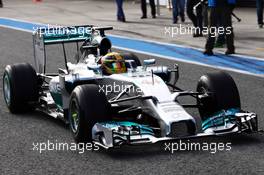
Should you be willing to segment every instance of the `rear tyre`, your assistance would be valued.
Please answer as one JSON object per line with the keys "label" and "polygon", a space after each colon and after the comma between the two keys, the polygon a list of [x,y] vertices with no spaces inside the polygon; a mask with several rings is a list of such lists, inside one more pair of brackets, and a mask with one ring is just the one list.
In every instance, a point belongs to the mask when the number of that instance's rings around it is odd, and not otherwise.
{"label": "rear tyre", "polygon": [[204,75],[199,79],[197,87],[197,92],[201,92],[209,95],[206,97],[198,98],[198,103],[202,104],[199,108],[199,112],[201,117],[203,121],[205,120],[215,113],[219,111],[228,109],[233,108],[241,108],[239,92],[237,87],[232,77],[228,74],[224,72],[218,72],[214,73],[209,73],[205,75]]}
{"label": "rear tyre", "polygon": [[92,141],[92,128],[95,123],[104,121],[109,120],[110,114],[110,105],[104,93],[100,91],[99,87],[96,85],[82,85],[76,87],[72,93],[70,100],[69,113],[69,120],[70,128],[73,134],[74,139],[78,143],[84,143]]}
{"label": "rear tyre", "polygon": [[11,113],[15,113],[26,112],[30,110],[34,109],[34,105],[31,105],[38,100],[38,86],[37,75],[34,69],[30,64],[26,63],[21,63],[23,64],[18,64],[10,65],[6,66],[3,77],[3,89],[4,99]]}
{"label": "rear tyre", "polygon": [[141,63],[139,59],[135,54],[131,53],[122,53],[121,55],[123,56],[125,60],[134,60],[134,62],[135,62],[137,66],[141,66]]}

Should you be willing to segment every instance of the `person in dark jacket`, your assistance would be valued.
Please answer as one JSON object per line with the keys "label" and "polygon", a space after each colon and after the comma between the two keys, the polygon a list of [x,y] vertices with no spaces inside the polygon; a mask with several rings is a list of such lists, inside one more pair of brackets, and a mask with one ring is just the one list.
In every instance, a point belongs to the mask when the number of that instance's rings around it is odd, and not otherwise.
{"label": "person in dark jacket", "polygon": [[189,18],[192,22],[194,26],[197,30],[194,32],[193,37],[202,37],[203,35],[202,36],[203,20],[203,4],[202,4],[198,6],[197,5],[196,12],[196,16],[194,13],[194,9],[193,11],[194,6],[198,4],[201,1],[199,0],[187,0],[187,14]]}
{"label": "person in dark jacket", "polygon": [[117,20],[121,22],[125,22],[126,20],[125,19],[125,15],[123,9],[123,0],[116,0],[117,6]]}
{"label": "person in dark jacket", "polygon": [[263,18],[263,0],[256,0],[257,13],[258,21],[259,28],[263,28],[263,23],[264,25]]}
{"label": "person in dark jacket", "polygon": [[3,4],[2,0],[0,0],[0,8],[4,7],[3,6]]}
{"label": "person in dark jacket", "polygon": [[234,38],[234,36],[232,24],[232,12],[234,8],[236,1],[237,0],[208,0],[208,6],[209,10],[208,17],[208,26],[210,30],[209,34],[208,35],[204,53],[206,55],[213,55],[213,49],[214,47],[217,30],[217,24],[220,20],[222,23],[222,25],[224,29],[226,39],[227,49],[225,53],[226,55],[233,54],[235,53]]}
{"label": "person in dark jacket", "polygon": [[[141,0],[141,3],[142,15],[141,19],[147,18],[147,7],[146,0]],[[150,5],[151,9],[152,18],[156,18],[156,11],[155,0],[149,0]]]}

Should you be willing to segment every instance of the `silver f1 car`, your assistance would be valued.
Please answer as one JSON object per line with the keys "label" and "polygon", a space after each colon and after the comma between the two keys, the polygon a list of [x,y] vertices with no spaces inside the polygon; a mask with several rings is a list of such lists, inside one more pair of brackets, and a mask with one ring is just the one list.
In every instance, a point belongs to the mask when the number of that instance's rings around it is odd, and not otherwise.
{"label": "silver f1 car", "polygon": [[[37,30],[33,36],[35,68],[26,63],[6,66],[3,78],[4,99],[11,113],[18,113],[33,110],[41,111],[53,117],[61,119],[69,124],[76,142],[94,142],[105,148],[117,147],[123,145],[132,145],[154,143],[167,140],[219,135],[244,132],[249,133],[258,132],[258,122],[256,113],[242,111],[241,107],[239,93],[236,85],[231,76],[224,72],[208,73],[199,79],[196,92],[181,89],[176,86],[179,75],[177,64],[172,68],[164,66],[154,66],[155,59],[147,59],[142,65],[137,56],[130,54],[121,54],[125,61],[127,71],[119,74],[105,74],[99,61],[102,57],[111,51],[111,42],[105,35],[105,30],[111,30],[111,27],[100,28],[92,26],[76,26],[60,29],[48,28]],[[61,44],[64,55],[65,68],[59,68],[57,73],[46,73],[46,53],[47,45]],[[68,62],[64,45],[66,43],[76,43],[77,51],[75,64]],[[202,124],[187,112],[185,108],[197,108],[200,113]],[[184,96],[194,97],[194,104],[180,104],[179,99]]]}

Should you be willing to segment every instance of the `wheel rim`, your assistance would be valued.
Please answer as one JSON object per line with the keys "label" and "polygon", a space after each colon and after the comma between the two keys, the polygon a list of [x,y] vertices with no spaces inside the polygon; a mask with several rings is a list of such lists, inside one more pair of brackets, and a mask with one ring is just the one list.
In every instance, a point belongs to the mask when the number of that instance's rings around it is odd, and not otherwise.
{"label": "wheel rim", "polygon": [[75,133],[77,132],[79,125],[79,113],[78,106],[76,102],[76,101],[73,100],[71,104],[70,117],[70,122],[72,131]]}
{"label": "wheel rim", "polygon": [[9,78],[7,74],[5,74],[3,79],[4,83],[3,84],[4,88],[3,86],[4,94],[4,98],[7,104],[10,105],[11,97],[11,91],[10,82]]}

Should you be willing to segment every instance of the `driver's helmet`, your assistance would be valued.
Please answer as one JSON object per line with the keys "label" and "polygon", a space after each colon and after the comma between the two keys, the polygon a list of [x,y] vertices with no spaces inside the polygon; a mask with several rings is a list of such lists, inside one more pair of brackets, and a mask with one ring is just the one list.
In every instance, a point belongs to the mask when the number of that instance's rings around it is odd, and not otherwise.
{"label": "driver's helmet", "polygon": [[125,59],[119,53],[115,52],[110,52],[101,58],[101,63],[103,71],[107,74],[114,74],[125,73],[127,70],[125,62]]}

